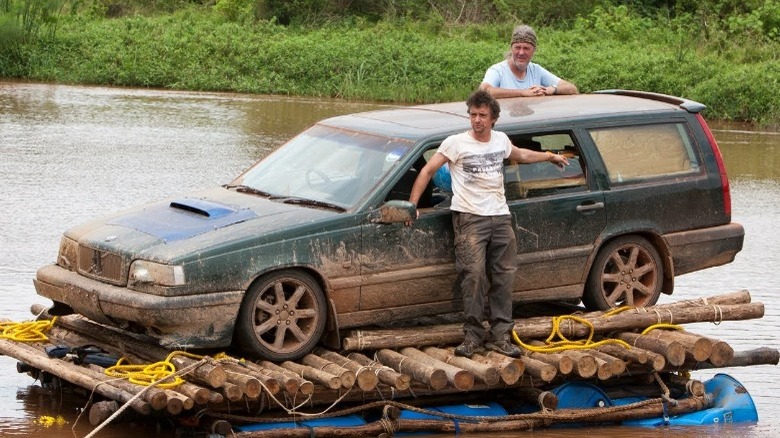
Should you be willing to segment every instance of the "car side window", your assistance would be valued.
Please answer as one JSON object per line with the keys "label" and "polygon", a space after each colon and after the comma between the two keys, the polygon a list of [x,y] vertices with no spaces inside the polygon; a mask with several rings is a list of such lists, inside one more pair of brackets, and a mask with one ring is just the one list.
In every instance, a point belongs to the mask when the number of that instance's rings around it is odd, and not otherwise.
{"label": "car side window", "polygon": [[[408,200],[411,193],[412,187],[419,173],[437,149],[433,148],[428,150],[423,154],[417,157],[415,161],[403,174],[401,178],[393,187],[386,198],[386,200],[391,200],[395,199],[404,200]],[[429,208],[434,206],[442,200],[440,196],[435,196],[435,185],[432,179],[422,194],[418,202],[418,208]]]}
{"label": "car side window", "polygon": [[569,165],[562,169],[548,162],[522,164],[506,161],[504,168],[504,182],[507,201],[543,196],[574,191],[586,190],[586,177],[584,163],[579,150],[570,133],[546,133],[537,134],[509,135],[510,139],[515,146],[541,152],[547,152],[565,155],[569,161]]}
{"label": "car side window", "polygon": [[590,129],[589,132],[603,160],[612,183],[620,183],[669,176],[683,176],[687,174],[696,174],[700,172],[700,165],[688,131],[683,123],[656,124]]}

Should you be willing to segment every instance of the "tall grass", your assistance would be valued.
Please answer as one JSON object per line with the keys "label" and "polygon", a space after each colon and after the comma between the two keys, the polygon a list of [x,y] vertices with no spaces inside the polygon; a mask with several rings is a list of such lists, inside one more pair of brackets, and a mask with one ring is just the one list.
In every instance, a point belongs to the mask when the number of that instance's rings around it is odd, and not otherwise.
{"label": "tall grass", "polygon": [[[316,26],[283,26],[275,20],[257,20],[246,3],[218,1],[216,7],[192,7],[169,14],[108,19],[71,15],[60,17],[57,35],[44,35],[20,48],[22,55],[12,57],[0,51],[0,76],[13,76],[45,81],[320,96],[413,103],[464,99],[480,83],[486,68],[504,57],[513,23],[461,24],[448,22],[436,16],[412,20],[407,17],[374,21],[353,17]],[[539,43],[535,61],[578,86],[581,92],[612,88],[638,89],[681,96],[706,103],[708,117],[776,124],[780,123],[780,72],[777,40],[733,27],[707,28],[707,36],[693,15],[641,17],[619,8],[597,9],[565,28],[537,27]]]}

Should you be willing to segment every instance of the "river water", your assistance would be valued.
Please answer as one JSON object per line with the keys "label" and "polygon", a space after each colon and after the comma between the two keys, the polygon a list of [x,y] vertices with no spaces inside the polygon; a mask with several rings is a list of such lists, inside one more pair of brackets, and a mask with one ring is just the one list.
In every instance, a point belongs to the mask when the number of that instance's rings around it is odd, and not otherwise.
{"label": "river water", "polygon": [[[31,282],[38,268],[55,260],[61,232],[74,224],[141,203],[225,183],[299,131],[324,117],[377,108],[378,104],[319,99],[36,84],[0,81],[0,319],[22,321],[31,319],[30,305],[51,303],[37,295]],[[780,212],[780,134],[733,124],[710,122],[726,161],[732,188],[733,220],[746,226],[745,247],[732,264],[678,277],[674,296],[662,296],[661,303],[748,289],[755,302],[765,303],[766,315],[760,320],[689,325],[690,330],[729,342],[738,351],[761,347],[779,348],[780,292],[776,275],[780,240],[775,228]],[[93,429],[85,418],[77,418],[86,399],[42,388],[26,374],[16,373],[16,360],[0,356],[0,436],[38,437],[87,436]],[[636,429],[617,427],[526,432],[534,436],[578,436],[584,433],[605,436],[672,437],[725,436],[761,437],[780,435],[780,367],[767,365],[723,370],[744,384],[758,406],[759,421],[757,425],[723,427]],[[110,425],[97,435],[101,437],[175,436],[165,422],[150,421],[136,424]],[[695,371],[694,378],[708,380],[716,371]],[[490,434],[498,438],[512,435]]]}

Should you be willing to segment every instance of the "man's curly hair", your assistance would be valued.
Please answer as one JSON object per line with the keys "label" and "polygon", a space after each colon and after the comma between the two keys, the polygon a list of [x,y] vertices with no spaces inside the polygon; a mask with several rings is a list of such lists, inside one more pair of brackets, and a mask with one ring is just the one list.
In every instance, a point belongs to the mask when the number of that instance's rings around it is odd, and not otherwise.
{"label": "man's curly hair", "polygon": [[471,94],[466,102],[468,113],[472,107],[488,106],[494,119],[498,119],[500,111],[500,106],[497,100],[486,90],[478,90]]}

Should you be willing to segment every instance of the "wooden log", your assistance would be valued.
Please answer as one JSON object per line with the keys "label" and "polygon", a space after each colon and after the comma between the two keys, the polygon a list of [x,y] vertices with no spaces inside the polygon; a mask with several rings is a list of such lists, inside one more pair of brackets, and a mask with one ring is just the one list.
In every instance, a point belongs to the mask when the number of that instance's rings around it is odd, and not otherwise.
{"label": "wooden log", "polygon": [[557,373],[557,367],[527,356],[523,356],[518,359],[524,363],[525,371],[528,374],[533,377],[538,378],[545,382],[549,382],[553,380]]}
{"label": "wooden log", "polygon": [[434,347],[425,347],[423,352],[440,361],[454,366],[467,371],[475,377],[489,385],[495,385],[499,383],[501,379],[500,371],[495,366],[473,360],[469,358],[455,356],[454,352]]}
{"label": "wooden log", "polygon": [[414,347],[407,347],[400,350],[401,354],[414,359],[420,362],[444,371],[447,377],[448,383],[460,390],[467,391],[471,389],[474,385],[474,375],[470,372],[439,360]]}
{"label": "wooden log", "polygon": [[285,368],[298,374],[303,378],[309,380],[319,383],[331,389],[336,389],[342,387],[342,382],[339,377],[327,372],[305,365],[300,364],[290,361],[286,361],[281,364],[281,367]]}
{"label": "wooden log", "polygon": [[725,342],[718,340],[711,340],[712,344],[712,349],[710,357],[707,359],[716,367],[723,367],[731,361],[734,356],[734,351],[732,347]]}
{"label": "wooden log", "polygon": [[114,414],[119,408],[119,404],[113,400],[101,401],[93,403],[90,407],[88,415],[89,421],[92,426],[98,426]]}
{"label": "wooden log", "polygon": [[226,381],[219,389],[219,390],[225,398],[231,402],[236,402],[242,399],[244,394],[239,386],[230,382]]}
{"label": "wooden log", "polygon": [[222,367],[226,374],[227,381],[238,386],[245,395],[250,398],[258,398],[262,390],[259,379],[251,375],[246,374],[249,370],[234,363],[228,362],[223,362]]}
{"label": "wooden log", "polygon": [[647,365],[654,371],[660,371],[666,368],[666,358],[661,354],[654,352],[646,350],[640,349],[637,347],[632,347],[632,349],[645,351],[648,357]]}
{"label": "wooden log", "polygon": [[[687,307],[681,306],[670,306],[659,309],[647,308],[633,309],[610,316],[599,315],[587,318],[596,334],[641,329],[660,323],[673,323],[678,324],[756,319],[764,316],[764,306],[761,302],[729,305],[712,305]],[[462,324],[448,324],[428,327],[424,330],[414,327],[374,330],[355,330],[348,332],[341,342],[345,350],[358,350],[392,348],[399,348],[409,345],[421,346],[455,344],[462,340]],[[515,320],[515,331],[522,333],[524,339],[546,338],[553,331],[552,317],[531,317]],[[565,320],[560,326],[561,334],[569,339],[581,339],[590,335],[591,329],[583,324]]]}
{"label": "wooden log", "polygon": [[573,362],[573,372],[581,378],[590,378],[596,375],[599,370],[598,365],[594,357],[579,350],[567,350],[560,353],[571,358]]}
{"label": "wooden log", "polygon": [[[687,309],[693,307],[701,307],[727,305],[738,305],[751,303],[751,296],[748,290],[740,290],[738,291],[707,297],[703,297],[685,300],[681,300],[669,303],[661,304],[657,304],[653,306],[645,308],[651,311],[664,311],[670,309]],[[586,318],[604,316],[613,310],[609,310],[607,311],[600,311],[583,313],[577,315]]]}
{"label": "wooden log", "polygon": [[703,397],[706,391],[703,382],[695,379],[691,379],[675,374],[667,374],[665,377],[668,386],[675,386],[685,388],[687,394],[696,397]]}
{"label": "wooden log", "polygon": [[178,415],[186,409],[191,409],[194,405],[194,401],[187,397],[182,394],[167,389],[163,391],[165,391],[168,398],[166,407],[166,411],[171,415]]}
{"label": "wooden log", "polygon": [[348,356],[349,359],[363,366],[373,370],[380,382],[388,385],[400,391],[407,390],[410,386],[411,376],[394,371],[393,369],[378,362],[373,361],[367,357],[359,353],[350,353]]}
{"label": "wooden log", "polygon": [[589,350],[585,350],[587,354],[594,356],[597,360],[600,359],[605,362],[608,367],[611,376],[616,376],[621,374],[625,372],[626,368],[626,363],[621,359],[613,357],[610,355],[594,349]]}
{"label": "wooden log", "polygon": [[181,385],[173,389],[192,399],[196,405],[205,405],[209,402],[210,396],[210,390],[203,387],[194,384],[189,382],[186,382]]}
{"label": "wooden log", "polygon": [[256,371],[262,374],[272,381],[276,383],[275,387],[278,388],[276,393],[271,391],[268,392],[275,395],[279,389],[284,389],[285,392],[290,395],[294,395],[299,391],[301,379],[298,377],[291,377],[275,371],[267,369],[261,367],[261,369]]}
{"label": "wooden log", "polygon": [[[483,354],[474,354],[471,359],[478,362],[497,367],[499,371],[501,379],[506,385],[514,385],[520,378],[525,371],[525,364],[520,360],[496,354],[491,354],[495,352],[490,351]],[[446,350],[454,354],[454,347],[450,347]]]}
{"label": "wooden log", "polygon": [[209,402],[207,402],[211,405],[219,405],[223,403],[225,399],[224,395],[220,392],[216,391],[210,391],[209,396]]}
{"label": "wooden log", "polygon": [[619,333],[617,337],[631,345],[658,353],[664,356],[668,364],[674,366],[678,366],[683,364],[685,360],[685,350],[683,346],[677,342],[652,337],[628,332]]}
{"label": "wooden log", "polygon": [[370,391],[374,389],[379,382],[379,379],[375,372],[368,367],[360,364],[338,353],[320,348],[316,348],[314,353],[325,359],[337,364],[346,369],[350,370],[355,375],[355,382],[362,391]]}
{"label": "wooden log", "polygon": [[227,436],[233,436],[233,425],[228,421],[216,418],[204,418],[201,422],[201,427],[205,430],[212,435]]}
{"label": "wooden log", "polygon": [[[558,353],[543,353],[535,352],[521,348],[525,354],[532,358],[548,363],[555,366],[560,374],[567,375],[571,373],[574,369],[574,363],[571,357]],[[529,345],[540,347],[545,347],[548,345],[543,342],[534,340],[530,340]]]}
{"label": "wooden log", "polygon": [[617,345],[606,344],[596,348],[596,350],[600,351],[614,357],[627,361],[640,364],[646,364],[648,361],[648,356],[647,351],[635,347],[627,348]]}
{"label": "wooden log", "polygon": [[708,359],[712,353],[712,341],[704,337],[689,333],[684,331],[657,329],[653,329],[644,334],[646,335],[669,341],[674,341],[679,343],[686,349],[686,354],[696,361],[704,361]]}
{"label": "wooden log", "polygon": [[708,369],[723,367],[741,367],[763,365],[777,365],[780,361],[780,352],[776,349],[765,347],[744,351],[735,352],[730,360],[722,365],[718,366],[708,362],[696,363],[693,370]]}
{"label": "wooden log", "polygon": [[[89,390],[93,390],[107,398],[124,404],[131,400],[135,394],[123,390],[97,379],[82,372],[83,367],[57,359],[51,359],[42,351],[21,343],[0,339],[0,354],[16,358],[33,367],[58,377],[73,384]],[[152,411],[151,405],[143,400],[137,399],[129,406],[134,410],[144,415],[149,415]]]}
{"label": "wooden log", "polygon": [[[281,386],[278,380],[268,374],[266,369],[250,361],[241,361],[235,363],[232,370],[237,372],[241,372],[251,376],[258,380],[264,390],[270,394],[275,395],[281,390]],[[297,384],[292,394],[296,393],[299,386]]]}
{"label": "wooden log", "polygon": [[[307,380],[298,374],[269,361],[261,361],[257,364],[264,368],[280,374],[287,377],[289,379],[294,379],[296,384],[298,385],[298,391],[303,395],[309,395],[313,393],[314,385],[311,381]],[[290,384],[286,381],[285,385]]]}
{"label": "wooden log", "polygon": [[538,406],[543,410],[553,410],[557,409],[559,401],[558,397],[553,393],[549,391],[544,391],[534,387],[519,387],[517,394],[520,399]]}
{"label": "wooden log", "polygon": [[386,365],[400,373],[409,375],[413,379],[417,380],[435,389],[441,389],[447,386],[448,378],[444,370],[425,364],[407,356],[392,350],[387,349],[383,349],[376,352],[376,357],[382,364]]}
{"label": "wooden log", "polygon": [[354,385],[356,378],[355,374],[351,371],[331,361],[310,353],[303,357],[300,361],[304,364],[329,373],[336,376],[340,379],[342,388],[349,389]]}
{"label": "wooden log", "polygon": [[[132,394],[137,394],[143,390],[144,392],[141,397],[145,401],[157,412],[168,408],[168,395],[163,389],[156,387],[145,388],[145,386],[137,385],[126,380],[110,377],[105,374],[105,368],[91,364],[85,367],[81,367],[81,372],[88,375],[97,380],[99,380]],[[175,402],[171,409],[176,411],[177,405]]]}

